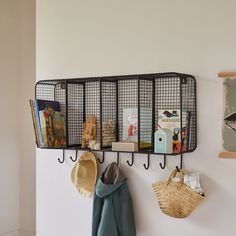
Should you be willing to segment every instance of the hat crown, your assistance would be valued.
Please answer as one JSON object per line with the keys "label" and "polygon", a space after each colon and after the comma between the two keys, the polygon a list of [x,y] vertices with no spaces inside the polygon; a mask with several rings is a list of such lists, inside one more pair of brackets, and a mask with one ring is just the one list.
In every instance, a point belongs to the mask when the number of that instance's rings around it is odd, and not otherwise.
{"label": "hat crown", "polygon": [[79,193],[80,193],[85,196],[90,196],[94,190],[97,176],[97,164],[95,156],[90,152],[85,152],[80,158],[73,168],[71,174],[71,178],[73,183],[77,189]]}

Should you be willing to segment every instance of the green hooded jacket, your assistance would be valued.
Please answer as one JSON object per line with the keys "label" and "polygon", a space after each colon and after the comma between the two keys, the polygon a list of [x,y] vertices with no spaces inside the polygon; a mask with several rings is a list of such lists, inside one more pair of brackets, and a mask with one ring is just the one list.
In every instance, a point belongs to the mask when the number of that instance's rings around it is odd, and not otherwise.
{"label": "green hooded jacket", "polygon": [[127,180],[116,163],[111,163],[106,169],[103,173],[101,177],[97,182],[93,205],[93,213],[92,232],[92,236],[136,236],[136,232],[135,225],[132,201],[128,188],[127,184]]}

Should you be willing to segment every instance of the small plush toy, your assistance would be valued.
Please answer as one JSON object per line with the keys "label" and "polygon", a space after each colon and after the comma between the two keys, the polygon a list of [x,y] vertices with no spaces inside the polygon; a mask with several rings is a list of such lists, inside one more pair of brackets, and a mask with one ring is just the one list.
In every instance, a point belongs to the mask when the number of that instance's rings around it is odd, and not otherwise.
{"label": "small plush toy", "polygon": [[89,147],[91,149],[96,149],[94,148],[97,143],[97,141],[96,140],[92,140],[90,141],[89,142],[88,148]]}
{"label": "small plush toy", "polygon": [[83,125],[82,143],[81,147],[84,148],[88,147],[90,141],[95,140],[96,142],[97,130],[97,122],[96,117],[91,115],[87,118],[85,123]]}
{"label": "small plush toy", "polygon": [[100,150],[100,143],[96,143],[93,149],[96,150]]}

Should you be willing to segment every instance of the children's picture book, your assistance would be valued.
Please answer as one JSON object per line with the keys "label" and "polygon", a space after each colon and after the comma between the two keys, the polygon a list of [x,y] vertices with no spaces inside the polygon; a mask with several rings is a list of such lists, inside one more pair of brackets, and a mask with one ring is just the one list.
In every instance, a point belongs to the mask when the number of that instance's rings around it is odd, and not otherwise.
{"label": "children's picture book", "polygon": [[43,110],[39,111],[40,129],[41,129],[42,141],[41,147],[48,147],[47,132],[46,127],[46,123],[44,115],[44,110]]}
{"label": "children's picture book", "polygon": [[138,113],[137,108],[124,108],[123,111],[123,141],[136,142],[138,141],[137,135],[138,119]]}
{"label": "children's picture book", "polygon": [[48,107],[41,112],[43,113],[42,115],[44,118],[46,133],[46,138],[48,147],[52,147],[56,148],[63,147],[67,144],[66,143],[64,128],[64,120],[62,115],[61,112],[57,111],[54,111],[52,108]]}
{"label": "children's picture book", "polygon": [[[137,142],[138,140],[138,109],[136,108],[123,108],[123,138],[122,136],[123,141],[128,142]],[[141,106],[140,111],[140,147],[143,148],[147,148],[151,147],[152,124],[152,108],[142,108]]]}
{"label": "children's picture book", "polygon": [[44,148],[42,147],[47,147],[56,148],[65,147],[66,143],[65,128],[64,119],[63,115],[60,110],[60,106],[59,102],[53,101],[44,100],[40,100],[36,99],[37,100],[32,101],[34,109],[34,113],[32,113],[33,123],[35,118],[35,131],[36,139],[38,138],[39,147]]}
{"label": "children's picture book", "polygon": [[39,143],[38,131],[37,130],[36,120],[34,108],[34,101],[32,100],[30,100],[30,106],[32,118],[33,124],[35,134],[36,144],[38,148],[40,146]]}
{"label": "children's picture book", "polygon": [[38,106],[36,100],[33,100],[34,112],[36,123],[37,130],[39,142],[39,146],[42,147],[44,147],[44,145],[42,137],[41,127],[39,115],[39,111]]}
{"label": "children's picture book", "polygon": [[40,124],[40,132],[42,139],[41,147],[53,147],[52,142],[49,142],[48,137],[49,139],[48,132],[49,134],[49,130],[47,130],[46,123],[46,121],[44,113],[46,113],[43,111],[50,109],[51,111],[60,112],[60,106],[59,102],[55,101],[46,100],[36,99],[35,102],[38,113]]}
{"label": "children's picture book", "polygon": [[[175,110],[159,110],[158,113],[158,125],[157,129],[161,128],[162,129],[169,129],[172,133],[172,137],[173,137],[172,141],[173,149],[173,153],[177,154],[181,152],[185,151],[188,149],[189,137],[190,117],[190,112],[184,111],[182,113],[182,131],[181,128],[181,117],[180,112],[181,112],[180,108]],[[181,132],[182,134],[182,141],[181,138]]]}
{"label": "children's picture book", "polygon": [[41,111],[46,109],[47,108],[51,108],[52,110],[60,112],[60,103],[56,101],[44,100],[36,99],[35,101],[37,105],[38,109],[38,111]]}
{"label": "children's picture book", "polygon": [[187,112],[187,116],[186,131],[186,137],[187,135],[186,142],[186,150],[187,152],[190,148],[191,136],[192,131],[191,133],[191,119],[192,115],[190,111]]}

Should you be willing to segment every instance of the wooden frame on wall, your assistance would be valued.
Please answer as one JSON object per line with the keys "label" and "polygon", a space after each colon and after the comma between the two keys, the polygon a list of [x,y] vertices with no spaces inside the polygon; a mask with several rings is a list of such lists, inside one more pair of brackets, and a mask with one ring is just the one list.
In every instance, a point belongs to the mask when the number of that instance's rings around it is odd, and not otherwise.
{"label": "wooden frame on wall", "polygon": [[220,158],[236,158],[236,109],[235,111],[236,105],[236,72],[221,72],[217,74],[219,78],[223,79],[223,105],[223,112],[222,133],[222,142],[224,151],[220,152],[219,155]]}

